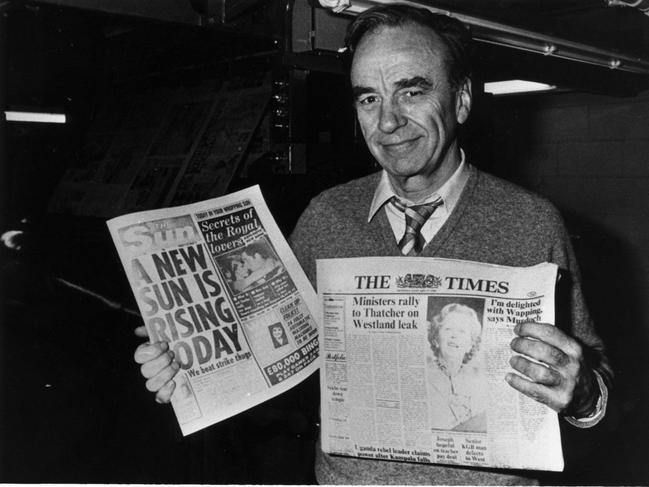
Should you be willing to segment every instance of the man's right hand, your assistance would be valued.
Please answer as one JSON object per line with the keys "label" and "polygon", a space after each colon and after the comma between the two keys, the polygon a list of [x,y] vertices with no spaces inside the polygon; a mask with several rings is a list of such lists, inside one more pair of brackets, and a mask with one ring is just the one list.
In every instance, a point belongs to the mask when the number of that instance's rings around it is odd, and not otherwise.
{"label": "man's right hand", "polygon": [[[173,379],[177,373],[180,367],[179,363],[174,360],[174,353],[170,350],[167,342],[152,343],[146,342],[138,346],[134,354],[134,358],[137,363],[141,365],[141,372],[146,380],[146,388],[150,391],[155,393],[156,401],[160,403],[168,403],[174,390],[176,385]],[[136,328],[135,333],[137,336],[146,337],[146,330],[144,326]]]}

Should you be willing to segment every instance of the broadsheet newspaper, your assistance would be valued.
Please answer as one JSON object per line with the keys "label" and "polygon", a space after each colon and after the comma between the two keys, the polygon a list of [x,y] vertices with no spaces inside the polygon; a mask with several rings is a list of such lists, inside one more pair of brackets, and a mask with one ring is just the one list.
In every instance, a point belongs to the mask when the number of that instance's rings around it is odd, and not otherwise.
{"label": "broadsheet newspaper", "polygon": [[189,434],[240,412],[290,389],[318,368],[318,331],[314,315],[318,310],[315,292],[276,225],[264,201],[259,188],[255,186],[223,197],[185,206],[128,214],[108,221],[109,228],[137,301],[151,341],[168,341],[181,366],[172,398],[172,403],[183,434]]}
{"label": "broadsheet newspaper", "polygon": [[323,326],[321,345],[322,442],[324,451],[334,454],[398,461],[561,471],[563,463],[558,420],[555,412],[515,391],[504,380],[506,373],[513,371],[509,364],[514,325],[524,321],[554,322],[554,291],[557,274],[557,265],[547,263],[527,268],[516,268],[445,259],[368,257],[351,259],[326,259],[317,261],[318,291],[322,306]]}

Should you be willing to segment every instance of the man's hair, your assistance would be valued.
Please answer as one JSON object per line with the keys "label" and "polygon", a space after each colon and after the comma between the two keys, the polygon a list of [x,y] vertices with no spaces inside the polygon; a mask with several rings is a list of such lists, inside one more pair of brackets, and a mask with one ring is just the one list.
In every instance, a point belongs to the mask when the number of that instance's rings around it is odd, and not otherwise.
{"label": "man's hair", "polygon": [[261,242],[254,242],[247,245],[241,252],[253,257],[257,254],[266,259],[274,256],[268,247],[268,246]]}
{"label": "man's hair", "polygon": [[445,49],[445,64],[447,69],[448,79],[453,88],[457,89],[465,79],[471,77],[471,59],[473,46],[469,29],[458,20],[446,15],[436,14],[424,8],[420,8],[399,4],[392,4],[373,7],[360,14],[348,27],[345,44],[349,51],[353,53],[363,38],[383,27],[401,27],[409,25],[417,25],[428,28],[436,34],[442,42]]}

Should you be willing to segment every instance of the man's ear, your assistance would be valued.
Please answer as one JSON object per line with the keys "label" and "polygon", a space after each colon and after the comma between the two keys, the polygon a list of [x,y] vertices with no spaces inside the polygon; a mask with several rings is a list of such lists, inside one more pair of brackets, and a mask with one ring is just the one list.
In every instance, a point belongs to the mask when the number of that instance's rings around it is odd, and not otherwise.
{"label": "man's ear", "polygon": [[456,107],[456,116],[458,124],[463,124],[468,118],[471,109],[472,101],[472,87],[470,78],[466,78],[458,88],[455,95]]}

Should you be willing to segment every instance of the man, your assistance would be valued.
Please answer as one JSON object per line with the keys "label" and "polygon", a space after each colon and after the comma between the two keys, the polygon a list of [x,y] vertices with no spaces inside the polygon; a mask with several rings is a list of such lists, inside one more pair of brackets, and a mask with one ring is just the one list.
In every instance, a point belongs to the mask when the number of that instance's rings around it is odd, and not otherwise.
{"label": "man", "polygon": [[[351,81],[359,123],[370,151],[384,171],[334,188],[316,197],[306,209],[291,237],[292,248],[310,279],[315,283],[315,259],[324,258],[404,254],[462,259],[522,267],[549,260],[558,264],[570,286],[568,315],[555,327],[537,322],[516,326],[512,349],[534,360],[515,354],[510,364],[526,378],[511,373],[505,378],[512,387],[557,411],[578,427],[595,424],[603,414],[607,392],[601,377],[607,378],[609,370],[583,300],[574,256],[559,214],[548,202],[511,184],[481,172],[465,161],[457,139],[457,127],[468,119],[472,98],[468,53],[471,36],[458,21],[410,7],[393,5],[370,10],[356,18],[348,33],[348,46],[352,53]],[[526,484],[536,482],[532,473],[391,462],[328,455],[317,449],[316,472],[319,483],[430,484]],[[142,345],[135,354],[149,387],[160,401],[167,402],[174,386],[171,380],[176,371],[164,345]]]}
{"label": "man", "polygon": [[244,264],[250,273],[245,279],[248,286],[261,280],[270,278],[277,274],[279,270],[279,262],[274,256],[266,244],[259,242],[254,242],[245,247],[241,254],[241,259]]}

